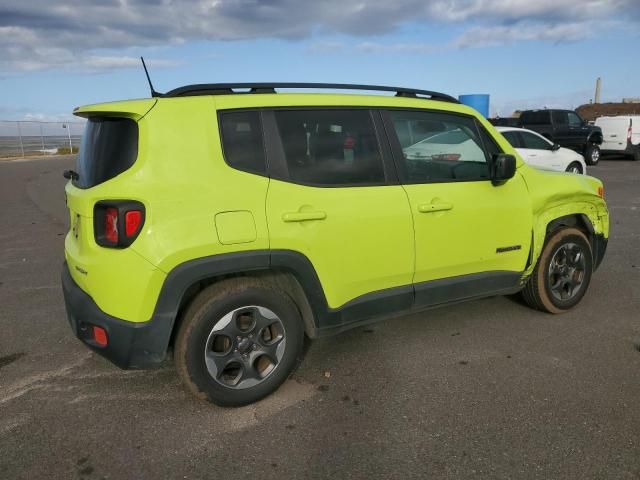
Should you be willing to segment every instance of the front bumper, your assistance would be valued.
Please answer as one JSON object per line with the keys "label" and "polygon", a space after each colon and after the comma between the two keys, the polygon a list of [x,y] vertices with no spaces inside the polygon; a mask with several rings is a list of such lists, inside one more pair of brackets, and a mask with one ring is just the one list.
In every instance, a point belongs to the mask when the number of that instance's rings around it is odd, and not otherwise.
{"label": "front bumper", "polygon": [[[166,325],[157,318],[143,323],[128,322],[111,316],[101,310],[89,295],[80,288],[72,278],[65,261],[62,272],[62,283],[64,298],[68,319],[74,334],[87,346],[119,367],[124,369],[133,368],[151,368],[159,366],[165,358],[171,327]],[[93,338],[93,326],[101,327],[106,331],[108,342],[106,346],[102,347]]]}
{"label": "front bumper", "polygon": [[608,239],[603,236],[605,235],[594,235],[593,256],[593,270],[595,271],[600,265],[604,257],[608,243]]}

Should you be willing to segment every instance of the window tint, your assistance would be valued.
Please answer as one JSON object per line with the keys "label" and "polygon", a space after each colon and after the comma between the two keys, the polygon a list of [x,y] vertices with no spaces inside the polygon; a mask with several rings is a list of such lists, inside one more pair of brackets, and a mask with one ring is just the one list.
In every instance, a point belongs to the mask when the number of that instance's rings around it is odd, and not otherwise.
{"label": "window tint", "polygon": [[561,111],[553,111],[552,113],[553,123],[557,125],[567,125],[568,123],[568,119],[567,112]]}
{"label": "window tint", "polygon": [[522,146],[519,135],[517,131],[505,131],[500,133],[502,133],[502,134],[507,140],[514,148],[521,148]]}
{"label": "window tint", "polygon": [[107,117],[92,117],[87,121],[77,160],[77,171],[79,178],[73,184],[80,188],[89,188],[111,179],[131,167],[137,158],[138,142],[138,126],[135,121],[127,118]]}
{"label": "window tint", "polygon": [[275,111],[275,117],[283,147],[288,171],[288,179],[294,182],[323,186],[380,184],[385,182],[384,171],[377,138],[369,111],[365,110],[280,110]]}
{"label": "window tint", "polygon": [[[490,154],[487,150],[499,150],[494,141],[483,131],[483,138],[481,138],[475,122],[472,118],[440,113],[407,111],[391,111],[390,117],[398,137],[403,154],[402,173],[406,183],[420,183],[444,181],[457,181],[489,179],[489,173],[487,161]],[[483,144],[487,144],[486,151]]]}
{"label": "window tint", "polygon": [[255,111],[239,111],[237,112],[224,112],[220,114],[221,134],[225,160],[231,167],[248,172],[262,174],[266,173],[266,165],[261,124],[259,112]]}
{"label": "window tint", "polygon": [[573,127],[578,127],[582,126],[583,122],[581,118],[576,114],[572,112],[567,112],[569,125]]}
{"label": "window tint", "polygon": [[537,125],[535,124],[543,125],[550,124],[549,111],[542,110],[540,111],[535,111],[523,112],[520,118],[521,119],[521,123],[526,124]]}
{"label": "window tint", "polygon": [[552,146],[549,142],[542,138],[537,135],[527,132],[520,132],[521,137],[523,142],[523,148],[532,149],[551,150]]}

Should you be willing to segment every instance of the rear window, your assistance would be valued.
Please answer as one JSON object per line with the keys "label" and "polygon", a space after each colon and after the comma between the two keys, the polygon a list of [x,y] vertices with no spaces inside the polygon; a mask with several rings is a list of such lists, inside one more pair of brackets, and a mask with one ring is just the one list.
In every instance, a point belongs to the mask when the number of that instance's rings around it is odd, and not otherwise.
{"label": "rear window", "polygon": [[104,182],[116,176],[131,167],[137,158],[138,142],[138,125],[134,120],[114,117],[92,117],[87,122],[81,144],[77,162],[77,171],[79,178],[74,181],[74,185],[80,188],[89,188]]}

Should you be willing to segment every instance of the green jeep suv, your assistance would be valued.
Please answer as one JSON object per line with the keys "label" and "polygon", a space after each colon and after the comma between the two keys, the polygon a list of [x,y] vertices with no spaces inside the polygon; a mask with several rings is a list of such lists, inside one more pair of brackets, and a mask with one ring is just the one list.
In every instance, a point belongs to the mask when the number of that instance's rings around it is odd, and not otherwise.
{"label": "green jeep suv", "polygon": [[[62,283],[69,320],[76,337],[123,369],[157,367],[172,349],[179,377],[196,396],[227,406],[251,403],[274,391],[293,371],[302,357],[306,340],[337,333],[375,320],[468,299],[520,292],[531,307],[556,314],[574,307],[586,293],[592,274],[603,258],[608,238],[608,214],[601,181],[590,177],[539,171],[526,166],[509,143],[476,111],[441,93],[400,88],[337,84],[210,84],[188,86],[144,99],[84,106],[73,113],[88,119],[75,171],[67,171],[66,197],[71,227],[66,237]],[[290,89],[367,90],[371,94],[281,93]]]}

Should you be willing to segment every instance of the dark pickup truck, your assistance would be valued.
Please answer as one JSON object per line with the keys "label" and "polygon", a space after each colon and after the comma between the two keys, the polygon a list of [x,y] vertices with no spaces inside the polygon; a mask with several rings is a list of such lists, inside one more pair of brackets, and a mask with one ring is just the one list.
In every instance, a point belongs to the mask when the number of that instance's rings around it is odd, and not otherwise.
{"label": "dark pickup truck", "polygon": [[590,125],[579,116],[574,110],[545,109],[543,110],[527,110],[522,112],[519,118],[519,127],[535,131],[561,146],[575,150],[583,155],[588,165],[596,165],[600,158],[600,146],[603,141],[603,135],[600,127]]}

